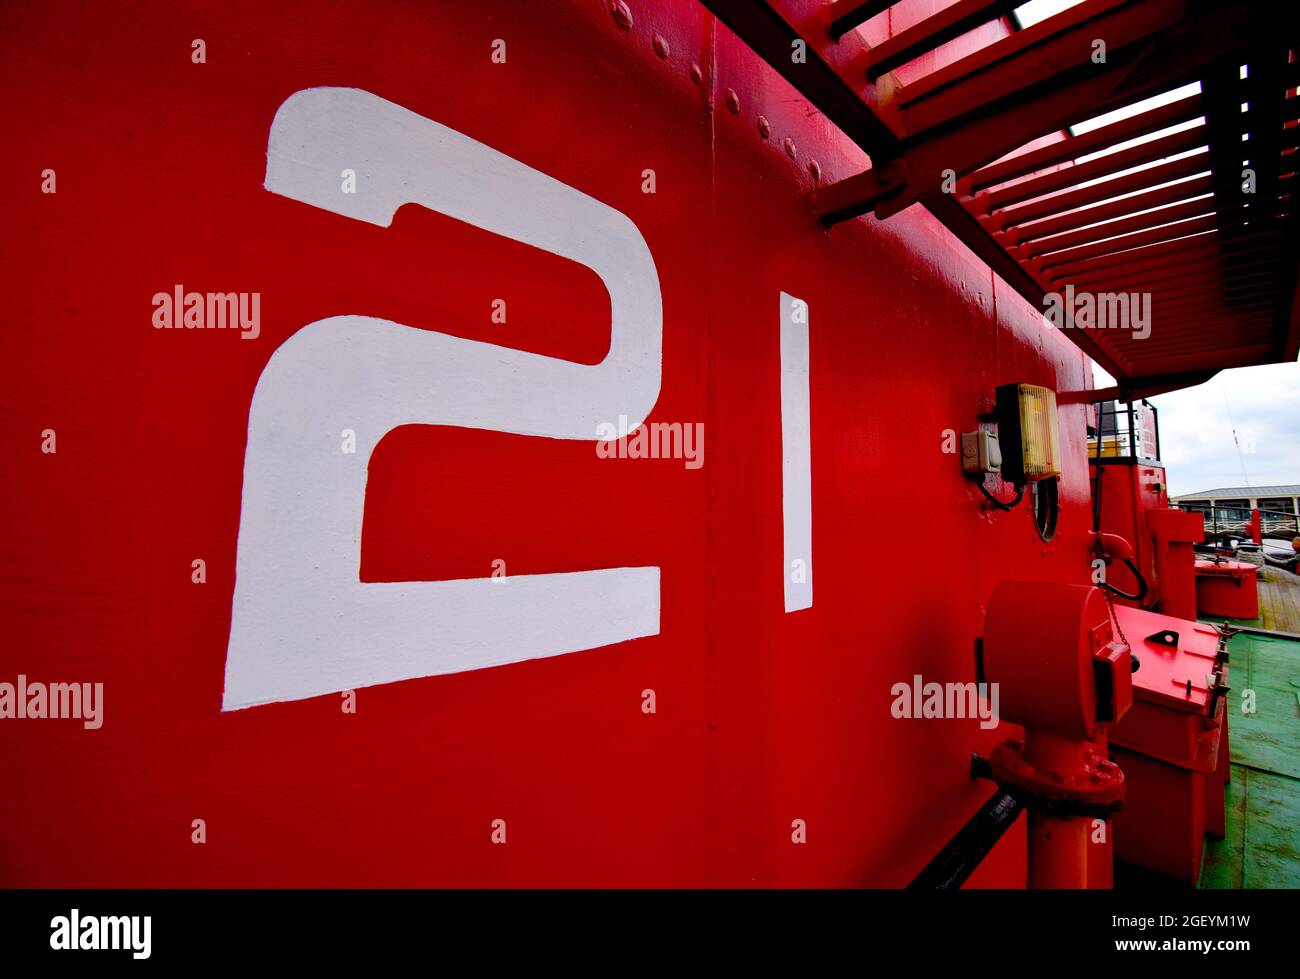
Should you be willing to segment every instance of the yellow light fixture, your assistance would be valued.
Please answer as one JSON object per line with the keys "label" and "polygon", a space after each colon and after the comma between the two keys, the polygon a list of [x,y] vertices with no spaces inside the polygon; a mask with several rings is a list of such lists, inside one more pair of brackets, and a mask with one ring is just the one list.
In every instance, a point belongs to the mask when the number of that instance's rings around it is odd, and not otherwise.
{"label": "yellow light fixture", "polygon": [[999,386],[996,391],[996,413],[998,421],[998,434],[1003,456],[1002,475],[1006,481],[1019,486],[1061,475],[1057,415],[1056,394],[1051,388],[1023,383]]}

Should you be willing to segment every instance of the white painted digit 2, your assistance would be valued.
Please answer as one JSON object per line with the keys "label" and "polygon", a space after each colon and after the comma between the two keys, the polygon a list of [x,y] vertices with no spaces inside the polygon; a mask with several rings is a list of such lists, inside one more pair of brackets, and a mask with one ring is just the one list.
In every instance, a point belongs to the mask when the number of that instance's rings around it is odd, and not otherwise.
{"label": "white painted digit 2", "polygon": [[[626,215],[475,140],[365,91],[317,87],[296,93],[280,107],[271,126],[265,187],[271,192],[374,225],[389,226],[398,207],[411,202],[577,262],[596,272],[610,293],[611,343],[606,358],[593,367],[358,315],[333,316],[304,326],[273,353],[255,388],[250,411],[223,710],[297,699],[374,684],[463,671],[607,645],[659,633],[659,567],[634,567],[463,580],[362,583],[359,579],[360,541],[369,454],[387,432],[406,424],[457,426],[561,439],[594,440],[598,423],[627,419],[617,438],[640,425],[658,398],[661,372],[662,304],[656,267],[641,233]],[[341,194],[341,170],[357,171],[356,194]],[[341,432],[356,431],[356,454],[340,452]]]}

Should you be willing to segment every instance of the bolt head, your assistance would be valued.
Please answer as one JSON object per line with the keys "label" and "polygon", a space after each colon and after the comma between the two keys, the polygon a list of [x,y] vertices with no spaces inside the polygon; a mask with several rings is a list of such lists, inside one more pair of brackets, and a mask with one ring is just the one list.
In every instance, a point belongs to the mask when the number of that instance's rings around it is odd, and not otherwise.
{"label": "bolt head", "polygon": [[633,25],[633,18],[629,6],[622,0],[610,0],[609,8],[612,16],[616,23],[624,29],[630,29]]}

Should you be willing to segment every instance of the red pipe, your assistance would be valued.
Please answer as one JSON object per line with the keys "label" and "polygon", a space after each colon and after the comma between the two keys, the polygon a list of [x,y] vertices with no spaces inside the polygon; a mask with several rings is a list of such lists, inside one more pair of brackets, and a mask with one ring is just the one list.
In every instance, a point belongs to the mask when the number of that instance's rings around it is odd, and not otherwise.
{"label": "red pipe", "polygon": [[[1029,884],[1030,888],[1075,889],[1089,887],[1089,835],[1091,820],[1083,816],[1055,817],[1031,808],[1028,821],[1029,861]],[[1045,733],[1026,731],[1025,751],[1027,760],[1037,768],[1060,772],[1084,772],[1086,744],[1082,742]]]}

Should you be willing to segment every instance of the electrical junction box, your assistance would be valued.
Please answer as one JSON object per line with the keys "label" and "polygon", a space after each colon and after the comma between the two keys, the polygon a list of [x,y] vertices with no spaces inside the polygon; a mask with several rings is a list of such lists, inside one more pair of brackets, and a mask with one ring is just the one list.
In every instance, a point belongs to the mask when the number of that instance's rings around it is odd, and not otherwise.
{"label": "electrical junction box", "polygon": [[966,473],[995,473],[1001,470],[1002,462],[998,434],[990,430],[982,429],[962,434],[961,441],[962,465]]}

